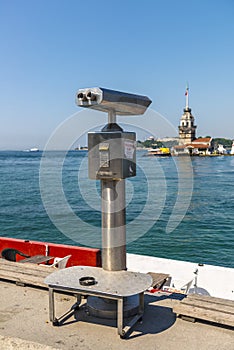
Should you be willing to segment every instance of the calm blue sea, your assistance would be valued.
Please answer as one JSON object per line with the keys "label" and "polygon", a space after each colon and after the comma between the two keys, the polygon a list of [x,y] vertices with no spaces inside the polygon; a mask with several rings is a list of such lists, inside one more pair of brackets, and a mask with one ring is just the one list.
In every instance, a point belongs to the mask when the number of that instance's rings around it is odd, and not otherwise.
{"label": "calm blue sea", "polygon": [[[137,177],[127,181],[127,234],[128,240],[127,251],[133,253],[230,267],[234,267],[234,165],[234,157],[223,156],[217,157],[195,157],[191,159],[191,168],[189,173],[181,158],[167,158],[145,157],[144,152],[139,151],[137,155],[138,162]],[[62,177],[62,189],[67,205],[78,220],[74,222],[72,234],[61,233],[56,224],[48,215],[41,197],[39,182],[40,163],[42,152],[1,151],[0,156],[0,236],[46,241],[58,243],[96,246],[100,245],[100,229],[101,221],[99,192],[101,188],[99,182],[87,180],[87,151],[69,151],[63,162]],[[67,210],[60,202],[56,195],[51,195],[50,204],[65,229],[69,226]],[[54,168],[64,154],[59,152],[51,152],[50,158]],[[179,216],[172,213],[173,209],[179,197]],[[176,228],[171,231],[167,229],[169,220],[173,228],[178,217],[180,222]],[[192,192],[190,187],[192,179],[193,183]],[[48,180],[48,193],[51,186]],[[87,224],[87,231],[82,223]],[[180,216],[184,210],[186,215]],[[192,197],[189,201],[190,191]],[[93,237],[98,237],[96,242]],[[178,166],[180,174],[178,178]]]}

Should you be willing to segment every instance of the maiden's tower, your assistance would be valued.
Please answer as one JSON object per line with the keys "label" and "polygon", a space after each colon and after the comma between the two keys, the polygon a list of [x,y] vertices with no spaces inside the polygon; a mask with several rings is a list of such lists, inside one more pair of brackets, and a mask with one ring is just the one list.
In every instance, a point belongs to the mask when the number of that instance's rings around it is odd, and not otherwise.
{"label": "maiden's tower", "polygon": [[194,117],[191,112],[191,108],[189,106],[189,89],[187,86],[185,94],[186,98],[186,106],[185,106],[183,115],[181,116],[180,123],[179,128],[178,126],[179,132],[179,144],[182,145],[189,144],[195,140],[196,138],[196,127],[194,124]]}
{"label": "maiden's tower", "polygon": [[200,138],[196,138],[196,130],[197,126],[194,123],[194,117],[189,106],[189,88],[187,87],[185,92],[186,102],[185,106],[184,111],[180,119],[180,125],[178,126],[179,132],[179,145],[173,147],[172,152],[175,155],[205,155],[210,154],[213,148],[212,141],[211,137]]}

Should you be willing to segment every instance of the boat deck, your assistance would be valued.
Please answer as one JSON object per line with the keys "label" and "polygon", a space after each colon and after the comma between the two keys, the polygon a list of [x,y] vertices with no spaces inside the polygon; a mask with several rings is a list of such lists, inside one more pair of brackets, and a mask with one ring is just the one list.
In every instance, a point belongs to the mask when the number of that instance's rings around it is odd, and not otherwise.
{"label": "boat deck", "polygon": [[[61,326],[53,327],[49,321],[48,291],[46,289],[21,286],[1,280],[0,285],[1,302],[0,307],[0,347],[5,350],[12,349],[41,349],[45,350],[56,349],[96,349],[108,350],[145,348],[149,350],[164,348],[168,350],[176,349],[180,350],[215,349],[223,350],[232,348],[234,337],[233,329],[226,327],[219,327],[206,323],[194,323],[186,322],[176,317],[172,310],[181,301],[177,294],[155,293],[145,293],[145,311],[142,323],[137,323],[127,339],[120,339],[117,333],[115,321],[95,318],[86,314],[85,309],[85,300],[80,310],[67,316]],[[56,292],[56,312],[61,315],[71,308],[76,301],[75,296]]]}

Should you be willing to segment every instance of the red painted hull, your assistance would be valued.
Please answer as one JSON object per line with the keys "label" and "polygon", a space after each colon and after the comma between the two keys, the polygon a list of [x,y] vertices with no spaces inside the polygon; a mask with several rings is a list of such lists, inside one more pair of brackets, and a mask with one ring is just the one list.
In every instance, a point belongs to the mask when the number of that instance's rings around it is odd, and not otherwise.
{"label": "red painted hull", "polygon": [[[81,265],[86,266],[94,266],[101,267],[101,253],[100,249],[81,247],[50,243],[46,242],[31,241],[11,238],[0,237],[0,254],[3,249],[9,248],[13,248],[18,250],[30,256],[39,255],[46,255],[54,257],[64,257],[68,255],[71,255],[66,267]],[[17,261],[24,259],[24,257],[17,255]],[[53,264],[53,259],[51,259],[50,264]]]}

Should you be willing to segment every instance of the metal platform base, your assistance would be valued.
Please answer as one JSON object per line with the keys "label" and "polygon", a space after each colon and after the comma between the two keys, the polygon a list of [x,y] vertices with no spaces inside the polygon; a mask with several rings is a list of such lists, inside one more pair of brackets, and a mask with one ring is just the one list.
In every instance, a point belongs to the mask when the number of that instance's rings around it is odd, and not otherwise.
{"label": "metal platform base", "polygon": [[[58,291],[63,292],[68,291],[77,295],[78,307],[81,296],[88,296],[88,310],[95,316],[106,318],[112,318],[116,317],[117,321],[118,334],[123,338],[137,321],[141,320],[144,310],[144,291],[151,287],[152,279],[150,275],[140,273],[125,271],[106,271],[100,268],[84,266],[75,266],[54,272],[45,279],[45,283],[49,285],[49,304],[50,320],[53,325],[59,325],[58,319],[55,317],[54,296],[54,292]],[[133,315],[135,315],[125,324],[124,319]],[[95,283],[84,285],[83,282],[84,280],[88,282],[95,281]]]}
{"label": "metal platform base", "polygon": [[[116,319],[117,317],[117,302],[118,301],[109,299],[97,297],[89,296],[87,299],[87,312],[92,316],[101,318],[112,319]],[[132,295],[134,296],[125,297],[123,300],[123,317],[126,318],[132,317],[138,314],[140,305],[139,304],[139,296],[137,295]]]}

